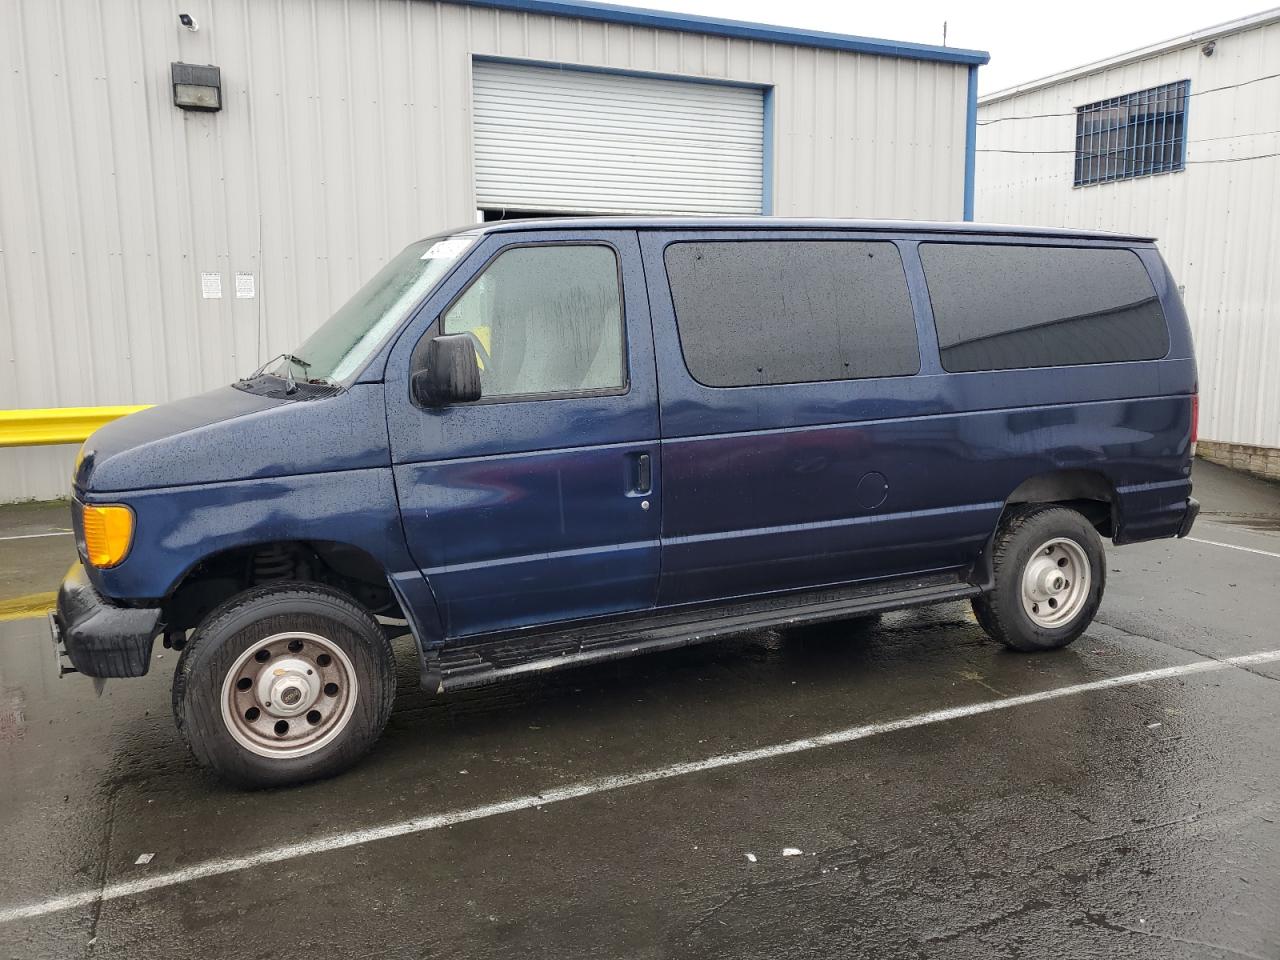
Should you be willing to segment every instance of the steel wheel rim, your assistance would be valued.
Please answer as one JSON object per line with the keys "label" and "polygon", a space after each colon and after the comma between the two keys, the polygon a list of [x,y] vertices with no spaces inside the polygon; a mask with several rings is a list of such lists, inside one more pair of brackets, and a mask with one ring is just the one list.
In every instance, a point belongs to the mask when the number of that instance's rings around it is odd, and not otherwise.
{"label": "steel wheel rim", "polygon": [[222,721],[238,745],[257,755],[275,759],[302,757],[323,748],[343,731],[353,715],[359,691],[355,670],[350,658],[337,644],[317,634],[300,631],[276,633],[250,645],[237,659],[223,680],[221,700]]}
{"label": "steel wheel rim", "polygon": [[1074,540],[1059,537],[1049,540],[1039,546],[1024,566],[1021,581],[1021,594],[1024,610],[1030,620],[1038,626],[1049,629],[1059,628],[1070,623],[1084,608],[1090,591],[1092,575],[1088,558],[1082,546]]}

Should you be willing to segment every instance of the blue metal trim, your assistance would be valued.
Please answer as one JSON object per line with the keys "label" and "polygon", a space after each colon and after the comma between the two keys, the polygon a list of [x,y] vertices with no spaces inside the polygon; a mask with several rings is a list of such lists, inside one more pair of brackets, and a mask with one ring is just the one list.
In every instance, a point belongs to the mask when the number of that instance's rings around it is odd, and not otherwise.
{"label": "blue metal trim", "polygon": [[1184,80],[1183,103],[1183,119],[1181,153],[1178,165],[1172,172],[1180,172],[1185,171],[1186,165],[1187,148],[1190,130],[1189,125],[1190,99],[1191,93],[1190,89],[1191,79]]}
{"label": "blue metal trim", "polygon": [[968,93],[966,117],[966,137],[964,173],[963,221],[974,221],[974,204],[978,92],[978,65],[970,65],[968,72]]}
{"label": "blue metal trim", "polygon": [[621,76],[660,80],[666,80],[703,85],[723,86],[764,91],[769,88],[760,82],[742,81],[716,77],[710,77],[660,71],[608,66],[603,66],[551,60],[475,53],[471,55],[473,63],[489,63],[546,68],[567,72]]}
{"label": "blue metal trim", "polygon": [[774,87],[765,87],[763,92],[762,193],[762,214],[767,216],[773,214],[774,196],[774,128],[775,124]]}
{"label": "blue metal trim", "polygon": [[976,65],[989,63],[989,52],[804,30],[793,28],[594,2],[590,0],[453,0],[474,6],[504,9],[549,16],[562,16],[635,26],[691,32],[742,39],[807,46],[910,59]]}

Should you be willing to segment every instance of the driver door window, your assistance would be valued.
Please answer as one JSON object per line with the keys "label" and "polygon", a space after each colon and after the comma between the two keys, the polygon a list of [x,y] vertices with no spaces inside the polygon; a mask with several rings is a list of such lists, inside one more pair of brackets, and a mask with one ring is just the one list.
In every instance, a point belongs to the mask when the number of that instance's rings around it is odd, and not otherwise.
{"label": "driver door window", "polygon": [[613,248],[597,244],[517,246],[502,252],[443,315],[441,327],[444,334],[466,333],[472,338],[479,360],[483,399],[623,392],[627,386],[618,260]]}

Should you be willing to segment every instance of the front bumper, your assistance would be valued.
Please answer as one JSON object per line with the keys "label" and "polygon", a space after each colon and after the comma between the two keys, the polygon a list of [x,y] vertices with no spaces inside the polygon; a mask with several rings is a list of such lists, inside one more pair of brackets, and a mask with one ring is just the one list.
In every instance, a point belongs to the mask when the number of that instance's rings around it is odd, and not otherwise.
{"label": "front bumper", "polygon": [[147,674],[154,639],[161,630],[161,610],[157,607],[126,607],[115,604],[100,595],[89,581],[82,566],[76,564],[65,578],[58,593],[55,612],[49,617],[53,641],[59,652],[69,660],[74,670],[91,677],[136,677]]}

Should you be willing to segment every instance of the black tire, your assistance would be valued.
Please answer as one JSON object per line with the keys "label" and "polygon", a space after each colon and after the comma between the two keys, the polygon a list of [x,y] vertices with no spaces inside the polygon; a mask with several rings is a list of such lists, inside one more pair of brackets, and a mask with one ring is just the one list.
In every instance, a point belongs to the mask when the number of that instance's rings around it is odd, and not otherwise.
{"label": "black tire", "polygon": [[[1034,505],[1020,508],[1003,519],[994,539],[991,557],[994,576],[994,589],[972,601],[976,620],[987,634],[1011,649],[1027,653],[1064,648],[1078,638],[1091,623],[1100,605],[1105,587],[1106,569],[1104,548],[1099,533],[1084,516],[1072,509],[1055,505]],[[1023,577],[1029,562],[1041,559],[1042,546],[1059,539],[1074,543],[1087,564],[1089,580],[1086,589],[1080,590],[1075,612],[1060,624],[1045,625],[1034,620],[1023,597]],[[1057,549],[1071,551],[1068,545],[1060,545]],[[1072,570],[1078,561],[1071,559]]]}
{"label": "black tire", "polygon": [[[256,587],[237,595],[212,611],[194,632],[177,665],[173,688],[173,711],[177,728],[198,762],[233,783],[248,787],[274,787],[332,776],[353,764],[376,742],[388,720],[396,688],[393,652],[383,630],[373,616],[346,594],[332,588],[305,582],[279,582]],[[288,757],[263,756],[248,749],[234,737],[223,714],[224,679],[244,653],[268,638],[292,631],[302,631],[316,635],[345,655],[355,676],[353,704],[333,738],[305,755]],[[337,653],[324,663],[343,659]]]}

